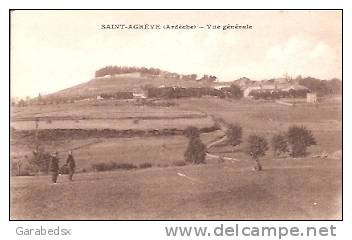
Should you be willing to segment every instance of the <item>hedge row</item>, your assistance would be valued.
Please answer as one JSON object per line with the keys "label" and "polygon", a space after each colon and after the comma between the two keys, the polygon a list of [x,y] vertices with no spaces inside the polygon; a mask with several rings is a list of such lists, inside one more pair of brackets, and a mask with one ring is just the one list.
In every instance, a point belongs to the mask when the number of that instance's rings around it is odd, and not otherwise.
{"label": "hedge row", "polygon": [[[149,130],[129,129],[125,130],[105,129],[44,129],[38,130],[38,139],[43,141],[47,140],[60,139],[71,139],[94,138],[98,137],[113,138],[122,138],[137,137],[160,136],[183,135],[185,130],[174,128],[167,128],[165,129],[155,129]],[[12,139],[21,138],[35,138],[35,130],[23,130],[19,131],[14,129],[12,132]],[[219,130],[219,127],[216,125],[212,125],[214,126],[201,128],[200,131],[202,133],[207,133]]]}

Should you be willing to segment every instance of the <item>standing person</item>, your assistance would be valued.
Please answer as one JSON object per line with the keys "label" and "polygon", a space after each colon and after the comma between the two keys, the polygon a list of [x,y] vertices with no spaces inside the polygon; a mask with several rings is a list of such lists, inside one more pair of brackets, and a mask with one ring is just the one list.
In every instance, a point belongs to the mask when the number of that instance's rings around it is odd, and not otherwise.
{"label": "standing person", "polygon": [[68,155],[67,160],[65,165],[68,167],[69,175],[69,180],[72,181],[73,175],[75,171],[75,167],[76,167],[74,158],[71,149],[68,153]]}
{"label": "standing person", "polygon": [[56,150],[51,156],[49,169],[51,173],[53,185],[57,183],[57,179],[59,174],[59,162],[58,153]]}

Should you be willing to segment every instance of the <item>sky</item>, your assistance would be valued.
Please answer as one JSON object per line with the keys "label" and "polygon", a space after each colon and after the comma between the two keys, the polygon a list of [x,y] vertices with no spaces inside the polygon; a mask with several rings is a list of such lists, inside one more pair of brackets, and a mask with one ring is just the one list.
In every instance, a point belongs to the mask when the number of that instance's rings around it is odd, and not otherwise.
{"label": "sky", "polygon": [[[135,11],[31,11],[15,11],[11,13],[11,95],[16,97],[35,96],[55,92],[91,80],[96,70],[108,65],[157,67],[163,70],[185,74],[195,73],[199,75],[208,74],[217,76],[220,81],[230,81],[243,77],[259,80],[288,75],[294,77],[298,75],[315,77],[323,79],[342,78],[341,11],[262,11],[258,10],[246,11]],[[173,25],[177,24],[203,26],[194,30],[167,29],[153,30],[133,30],[101,29],[101,24],[148,24]],[[251,25],[252,29],[238,30],[207,29],[208,24],[215,25]]]}

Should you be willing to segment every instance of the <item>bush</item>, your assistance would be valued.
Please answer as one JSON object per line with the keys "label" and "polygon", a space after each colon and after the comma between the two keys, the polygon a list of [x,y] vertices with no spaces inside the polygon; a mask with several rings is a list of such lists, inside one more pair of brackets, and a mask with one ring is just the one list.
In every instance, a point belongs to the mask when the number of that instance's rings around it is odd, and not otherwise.
{"label": "bush", "polygon": [[93,170],[98,172],[101,171],[108,171],[115,170],[119,169],[126,170],[136,169],[137,167],[136,165],[129,163],[119,163],[111,162],[109,163],[100,163],[92,164],[92,168],[95,169]]}
{"label": "bush", "polygon": [[32,158],[29,159],[29,163],[32,167],[35,172],[41,171],[40,172],[48,173],[49,169],[50,159],[51,158],[50,153],[44,151],[46,150],[40,148],[37,150],[32,152]]}
{"label": "bush", "polygon": [[306,155],[307,146],[308,147],[312,145],[316,145],[316,141],[311,131],[306,129],[306,127],[302,126],[293,126],[291,127],[290,127],[287,134],[288,142],[290,144],[292,151],[292,156],[295,157],[301,157]]}
{"label": "bush", "polygon": [[191,126],[187,127],[184,131],[184,135],[188,138],[190,139],[194,138],[198,138],[200,135],[200,130],[198,128]]}
{"label": "bush", "polygon": [[33,171],[31,166],[29,166],[27,162],[23,160],[19,159],[12,159],[11,157],[11,176],[30,176],[34,175],[32,173]]}
{"label": "bush", "polygon": [[229,143],[230,144],[234,146],[241,144],[242,140],[242,127],[238,124],[231,124],[226,132],[226,133]]}
{"label": "bush", "polygon": [[287,137],[283,134],[277,134],[272,137],[271,145],[275,156],[281,156],[279,155],[284,154],[288,152],[289,152],[288,146],[288,142]]}
{"label": "bush", "polygon": [[185,166],[186,164],[186,162],[184,161],[174,161],[173,164],[175,166]]}
{"label": "bush", "polygon": [[232,98],[239,99],[243,97],[243,92],[240,87],[234,84],[233,83],[230,87],[230,93]]}
{"label": "bush", "polygon": [[268,146],[268,144],[265,138],[256,135],[252,135],[248,137],[248,143],[246,149],[246,153],[251,156],[251,158],[256,161],[256,166],[253,168],[258,171],[262,170],[262,167],[259,161],[259,157],[265,156],[266,151],[269,149]]}
{"label": "bush", "polygon": [[205,163],[206,149],[206,147],[201,141],[198,137],[194,138],[191,138],[189,142],[188,146],[184,154],[185,160],[187,162],[189,162],[195,164]]}
{"label": "bush", "polygon": [[133,164],[129,163],[117,163],[119,164],[114,163],[114,169],[130,170],[138,168],[137,167],[137,166]]}
{"label": "bush", "polygon": [[93,170],[98,172],[101,171],[105,171],[112,170],[112,165],[108,163],[94,163],[96,164],[92,164],[92,166]]}
{"label": "bush", "polygon": [[152,166],[152,164],[150,163],[145,162],[147,163],[143,163],[139,165],[139,168],[143,169],[146,168],[151,168]]}

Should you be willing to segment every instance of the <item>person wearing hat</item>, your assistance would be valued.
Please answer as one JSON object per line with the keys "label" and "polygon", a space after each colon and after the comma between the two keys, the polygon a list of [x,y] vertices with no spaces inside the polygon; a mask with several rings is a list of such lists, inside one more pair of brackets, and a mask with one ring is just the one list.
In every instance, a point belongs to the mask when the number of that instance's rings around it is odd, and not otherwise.
{"label": "person wearing hat", "polygon": [[75,171],[75,167],[76,167],[74,158],[72,152],[72,151],[71,149],[68,153],[67,160],[66,159],[66,164],[65,164],[68,168],[69,176],[69,180],[72,181],[73,175]]}
{"label": "person wearing hat", "polygon": [[49,169],[51,173],[52,178],[52,182],[55,184],[57,183],[57,179],[59,174],[59,163],[58,152],[56,151],[52,153],[50,160],[50,164]]}

